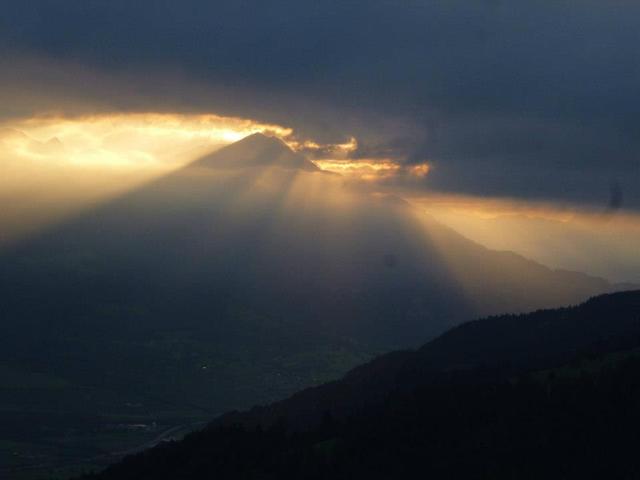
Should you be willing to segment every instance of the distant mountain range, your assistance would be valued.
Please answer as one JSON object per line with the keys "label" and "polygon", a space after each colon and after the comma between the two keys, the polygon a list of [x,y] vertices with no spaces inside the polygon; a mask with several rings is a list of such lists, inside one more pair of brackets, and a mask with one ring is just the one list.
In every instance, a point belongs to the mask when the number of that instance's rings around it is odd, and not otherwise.
{"label": "distant mountain range", "polygon": [[640,466],[635,450],[640,424],[640,290],[596,297],[576,307],[540,311],[525,315],[505,315],[462,324],[416,350],[389,353],[351,371],[341,380],[301,392],[286,400],[245,412],[224,415],[203,431],[128,458],[91,480],[230,478],[262,479],[281,478],[402,478],[418,474],[433,478],[634,478]]}
{"label": "distant mountain range", "polygon": [[[613,289],[606,281],[577,273],[552,270],[509,252],[493,252],[473,243],[395,198],[375,196],[349,189],[338,175],[322,175],[315,165],[277,139],[255,134],[205,157],[179,171],[26,242],[3,256],[0,281],[10,305],[3,312],[8,322],[28,315],[35,305],[47,304],[47,316],[60,327],[77,316],[95,316],[96,305],[127,305],[154,312],[153,324],[178,324],[198,318],[207,323],[225,323],[221,310],[239,302],[242,307],[275,320],[303,324],[386,348],[421,341],[462,320],[485,314],[524,311],[579,302],[587,297]],[[122,311],[117,316],[138,324],[140,314]]]}
{"label": "distant mountain range", "polygon": [[[279,399],[308,386],[334,379],[381,352],[416,346],[464,320],[492,314],[518,312],[578,303],[591,296],[616,289],[605,280],[577,273],[552,270],[513,253],[491,251],[446,228],[400,199],[351,188],[339,175],[329,175],[276,139],[256,134],[204,157],[188,166],[20,243],[0,255],[0,325],[0,371],[14,378],[47,378],[48,389],[12,388],[0,390],[0,430],[39,439],[43,430],[59,432],[85,428],[87,415],[130,415],[130,405],[139,405],[136,415],[168,416],[168,424],[195,412],[213,414]],[[35,412],[47,418],[52,407],[68,416],[54,426],[28,420]],[[86,448],[84,437],[78,437],[78,446]],[[17,411],[28,419],[16,422]]]}

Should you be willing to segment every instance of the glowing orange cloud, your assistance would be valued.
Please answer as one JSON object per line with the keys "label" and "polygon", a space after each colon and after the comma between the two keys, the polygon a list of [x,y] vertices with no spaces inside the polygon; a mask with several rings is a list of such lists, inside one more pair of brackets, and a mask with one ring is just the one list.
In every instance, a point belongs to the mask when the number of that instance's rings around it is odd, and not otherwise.
{"label": "glowing orange cloud", "polygon": [[394,177],[415,178],[422,178],[427,176],[430,170],[430,166],[426,163],[410,166],[405,166],[391,159],[351,159],[347,160],[339,159],[318,159],[315,162],[320,168],[343,175],[349,178],[367,181],[377,181]]}
{"label": "glowing orange cloud", "polygon": [[281,136],[290,135],[291,130],[281,126],[259,123],[252,120],[212,115],[191,115],[141,113],[137,114],[116,114],[76,117],[39,117],[20,120],[5,124],[0,134],[0,151],[6,156],[32,161],[45,160],[48,164],[55,163],[79,166],[128,167],[169,167],[183,164],[197,155],[257,132],[261,132]]}
{"label": "glowing orange cloud", "polygon": [[0,124],[0,198],[5,206],[0,212],[0,246],[27,233],[79,212],[89,207],[180,167],[217,148],[257,132],[285,137],[291,134],[291,130],[281,126],[262,123],[247,119],[209,115],[139,113],[129,114],[114,113],[97,115],[68,117],[52,115],[18,119]]}
{"label": "glowing orange cloud", "polygon": [[409,168],[410,173],[415,176],[420,177],[424,177],[428,175],[430,171],[430,166],[426,163],[422,163],[424,164],[420,164],[410,167]]}
{"label": "glowing orange cloud", "polygon": [[344,159],[348,158],[348,155],[357,149],[358,143],[355,137],[350,137],[349,141],[342,143],[321,144],[311,140],[299,140],[292,138],[285,139],[285,141],[289,147],[296,151],[312,155],[314,157],[322,158],[324,159],[328,157],[334,159]]}

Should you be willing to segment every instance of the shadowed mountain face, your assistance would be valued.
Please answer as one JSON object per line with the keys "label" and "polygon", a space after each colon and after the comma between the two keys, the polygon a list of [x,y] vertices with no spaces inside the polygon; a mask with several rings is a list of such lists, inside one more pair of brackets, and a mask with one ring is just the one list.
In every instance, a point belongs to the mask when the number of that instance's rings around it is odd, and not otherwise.
{"label": "shadowed mountain face", "polygon": [[553,271],[510,253],[491,252],[459,236],[401,202],[349,191],[339,177],[320,174],[312,163],[287,148],[281,141],[256,134],[199,160],[188,167],[41,236],[2,258],[2,284],[8,304],[3,311],[7,325],[44,319],[33,310],[47,309],[47,323],[54,332],[78,321],[94,329],[140,325],[140,317],[152,313],[151,326],[180,327],[194,323],[216,329],[227,323],[237,325],[239,321],[229,310],[249,310],[258,323],[294,324],[317,332],[346,336],[385,347],[417,342],[458,321],[478,315],[511,311],[521,311],[576,302],[610,287],[603,281],[578,274]]}
{"label": "shadowed mountain face", "polygon": [[306,390],[275,404],[221,417],[204,430],[177,443],[165,444],[118,464],[91,478],[109,480],[183,478],[303,478],[358,479],[408,477],[419,473],[434,478],[590,478],[612,475],[616,478],[634,478],[640,466],[635,448],[640,424],[637,403],[640,387],[640,290],[596,297],[579,306],[520,315],[507,315],[470,322],[453,329],[415,351],[402,351],[384,355],[350,372],[342,380]]}
{"label": "shadowed mountain face", "polygon": [[280,140],[274,137],[269,137],[257,132],[229,146],[204,157],[195,162],[191,166],[206,167],[218,169],[222,168],[273,167],[310,171],[318,171],[317,167],[303,155],[292,151]]}
{"label": "shadowed mountain face", "polygon": [[[492,313],[520,311],[575,302],[609,288],[606,282],[579,274],[553,271],[511,253],[492,252],[474,244],[399,201],[350,191],[337,176],[323,174],[311,163],[278,140],[257,133],[195,162],[190,166],[39,237],[3,257],[3,281],[11,305],[9,314],[20,316],[43,302],[59,312],[56,328],[64,328],[65,321],[105,303],[120,309],[135,305],[142,310],[159,310],[152,323],[178,326],[194,321],[216,325],[231,319],[224,312],[233,305],[278,322],[290,322],[325,333],[345,335],[384,347],[420,341],[465,318]],[[136,314],[121,312],[126,318]]]}
{"label": "shadowed mountain face", "polygon": [[283,401],[264,407],[255,407],[251,411],[230,413],[217,419],[211,426],[242,424],[253,427],[259,425],[266,428],[285,418],[290,429],[296,431],[317,427],[328,411],[333,418],[345,418],[360,411],[379,407],[392,392],[407,392],[426,384],[447,382],[476,383],[502,381],[529,371],[557,368],[570,362],[580,356],[592,357],[640,347],[640,291],[629,291],[595,297],[580,305],[567,308],[537,311],[529,314],[497,316],[465,323],[452,329],[416,350],[397,351],[384,355],[352,370],[340,380],[302,391]]}
{"label": "shadowed mountain face", "polygon": [[[278,140],[256,134],[201,159],[183,169],[28,241],[0,257],[1,320],[0,363],[17,370],[50,374],[80,388],[107,388],[125,397],[134,395],[219,411],[279,398],[304,386],[336,377],[377,352],[420,343],[468,317],[576,303],[611,288],[605,281],[574,273],[554,271],[511,253],[490,251],[469,241],[401,201],[351,190],[338,175],[327,175]],[[29,396],[32,410],[44,409],[51,396]],[[5,401],[12,408],[25,403],[23,392]],[[88,400],[81,407],[90,411],[95,405]],[[68,405],[64,397],[56,398],[59,405]]]}

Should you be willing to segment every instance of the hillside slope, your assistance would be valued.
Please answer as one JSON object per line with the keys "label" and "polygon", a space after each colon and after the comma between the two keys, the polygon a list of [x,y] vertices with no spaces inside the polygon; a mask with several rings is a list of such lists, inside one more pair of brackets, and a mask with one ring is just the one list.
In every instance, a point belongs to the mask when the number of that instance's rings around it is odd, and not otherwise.
{"label": "hillside slope", "polygon": [[221,418],[205,431],[191,435],[181,442],[163,445],[107,469],[103,474],[89,477],[104,480],[191,478],[387,478],[418,474],[438,478],[634,478],[640,470],[634,446],[639,439],[640,413],[637,402],[640,395],[640,291],[597,297],[577,307],[517,316],[505,316],[466,323],[415,351],[390,354],[352,371],[343,380],[306,391],[271,406]]}

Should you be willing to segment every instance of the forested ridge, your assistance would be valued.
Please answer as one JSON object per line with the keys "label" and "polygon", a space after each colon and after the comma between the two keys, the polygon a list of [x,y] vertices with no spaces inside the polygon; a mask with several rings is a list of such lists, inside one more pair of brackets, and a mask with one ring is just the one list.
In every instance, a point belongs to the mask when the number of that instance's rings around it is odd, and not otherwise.
{"label": "forested ridge", "polygon": [[459,326],[418,350],[386,355],[349,373],[343,380],[302,392],[282,402],[245,412],[225,415],[203,431],[192,434],[180,442],[170,442],[128,459],[91,478],[101,479],[302,478],[390,478],[417,473],[430,478],[637,478],[640,468],[636,447],[640,434],[640,292],[628,292],[597,297],[578,307],[541,311],[526,315],[493,317]]}

